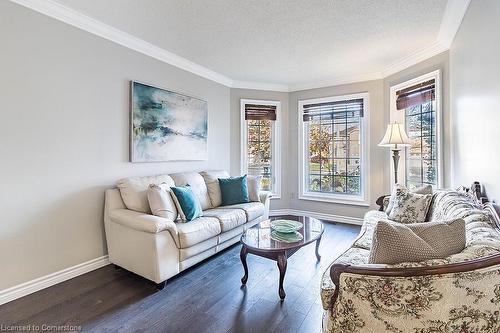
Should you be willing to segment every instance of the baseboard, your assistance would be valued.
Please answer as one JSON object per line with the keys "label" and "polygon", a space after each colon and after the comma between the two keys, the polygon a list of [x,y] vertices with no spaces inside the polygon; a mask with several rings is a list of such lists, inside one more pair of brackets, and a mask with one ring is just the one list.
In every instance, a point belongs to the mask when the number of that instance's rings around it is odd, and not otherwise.
{"label": "baseboard", "polygon": [[323,220],[327,220],[329,221],[350,224],[359,225],[363,225],[363,218],[358,218],[346,216],[331,214],[322,213],[306,211],[293,209],[276,209],[274,210],[270,210],[270,216],[285,215],[302,215],[311,217]]}
{"label": "baseboard", "polygon": [[61,270],[57,272],[52,273],[7,289],[1,290],[0,293],[0,305],[14,300],[65,281],[97,269],[107,265],[110,263],[107,255]]}

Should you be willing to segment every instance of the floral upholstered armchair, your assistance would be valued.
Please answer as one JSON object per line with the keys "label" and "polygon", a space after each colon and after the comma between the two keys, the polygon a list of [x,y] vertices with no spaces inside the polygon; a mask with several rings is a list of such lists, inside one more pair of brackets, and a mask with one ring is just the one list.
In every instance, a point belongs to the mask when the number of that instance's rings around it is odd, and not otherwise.
{"label": "floral upholstered armchair", "polygon": [[[500,333],[500,221],[496,205],[485,202],[484,198],[479,199],[480,187],[476,183],[470,191],[439,191],[434,194],[428,217],[429,222],[462,217],[466,223],[466,248],[461,252],[444,258],[428,260],[423,262],[409,262],[392,265],[382,265],[368,264],[368,260],[374,228],[377,222],[388,217],[381,206],[381,211],[371,211],[366,214],[360,234],[351,247],[333,262],[323,275],[321,290],[322,301],[324,309],[323,332],[396,332],[431,333],[473,332]],[[383,207],[384,199],[380,197],[377,202]]]}

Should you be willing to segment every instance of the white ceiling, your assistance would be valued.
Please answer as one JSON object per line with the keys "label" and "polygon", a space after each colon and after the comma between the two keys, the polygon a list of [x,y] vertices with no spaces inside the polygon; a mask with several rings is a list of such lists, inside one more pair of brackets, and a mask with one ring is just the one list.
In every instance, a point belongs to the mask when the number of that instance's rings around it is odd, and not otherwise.
{"label": "white ceiling", "polygon": [[[279,90],[295,90],[318,86],[383,77],[391,72],[448,49],[451,40],[443,41],[443,36],[451,34],[452,39],[467,7],[469,0],[450,0],[450,4],[445,0],[227,0],[57,0],[59,9],[72,9],[84,15],[149,43],[188,63],[193,64],[199,70],[227,79],[231,86],[275,88]],[[465,4],[465,9],[457,8],[457,3]],[[13,0],[20,3],[33,0]]]}

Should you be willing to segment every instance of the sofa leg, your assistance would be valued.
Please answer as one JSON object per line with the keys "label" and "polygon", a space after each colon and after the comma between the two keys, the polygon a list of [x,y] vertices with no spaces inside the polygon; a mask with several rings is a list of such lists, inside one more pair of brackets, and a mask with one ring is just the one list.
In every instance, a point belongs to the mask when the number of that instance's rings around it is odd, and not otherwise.
{"label": "sofa leg", "polygon": [[164,289],[165,285],[166,287],[167,281],[167,280],[164,281],[159,283],[158,282],[156,286],[158,290],[160,290]]}

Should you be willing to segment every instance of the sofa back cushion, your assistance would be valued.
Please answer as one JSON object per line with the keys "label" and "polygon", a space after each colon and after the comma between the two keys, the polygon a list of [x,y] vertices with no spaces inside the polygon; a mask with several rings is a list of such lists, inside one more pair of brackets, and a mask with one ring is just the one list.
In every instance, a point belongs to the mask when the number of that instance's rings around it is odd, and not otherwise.
{"label": "sofa back cushion", "polygon": [[149,214],[151,213],[147,195],[147,191],[150,184],[156,184],[158,185],[164,183],[167,187],[175,186],[174,180],[168,175],[155,175],[157,176],[134,177],[122,179],[117,182],[117,186],[119,190],[123,201],[127,209]]}
{"label": "sofa back cushion", "polygon": [[174,181],[176,187],[182,186],[189,185],[191,189],[198,199],[202,209],[204,210],[212,208],[210,198],[208,192],[207,186],[203,178],[199,173],[193,172],[187,173],[177,173],[169,175]]}
{"label": "sofa back cushion", "polygon": [[387,221],[379,221],[376,226],[373,235],[373,241],[369,259],[369,263],[378,264],[395,264],[403,262],[418,262],[430,259],[444,258],[452,254],[461,252],[465,247],[466,242],[465,223],[464,219],[455,219],[450,221],[440,222],[430,222],[410,224],[403,224]]}
{"label": "sofa back cushion", "polygon": [[222,198],[219,183],[218,178],[228,178],[230,177],[228,172],[223,170],[213,170],[209,171],[203,171],[199,173],[203,178],[205,182],[210,200],[212,208],[220,206],[222,202]]}
{"label": "sofa back cushion", "polygon": [[171,188],[164,183],[159,185],[154,184],[150,184],[150,185],[147,191],[147,195],[150,208],[153,215],[165,218],[174,221],[176,220],[178,215],[178,211],[174,201],[171,195]]}

